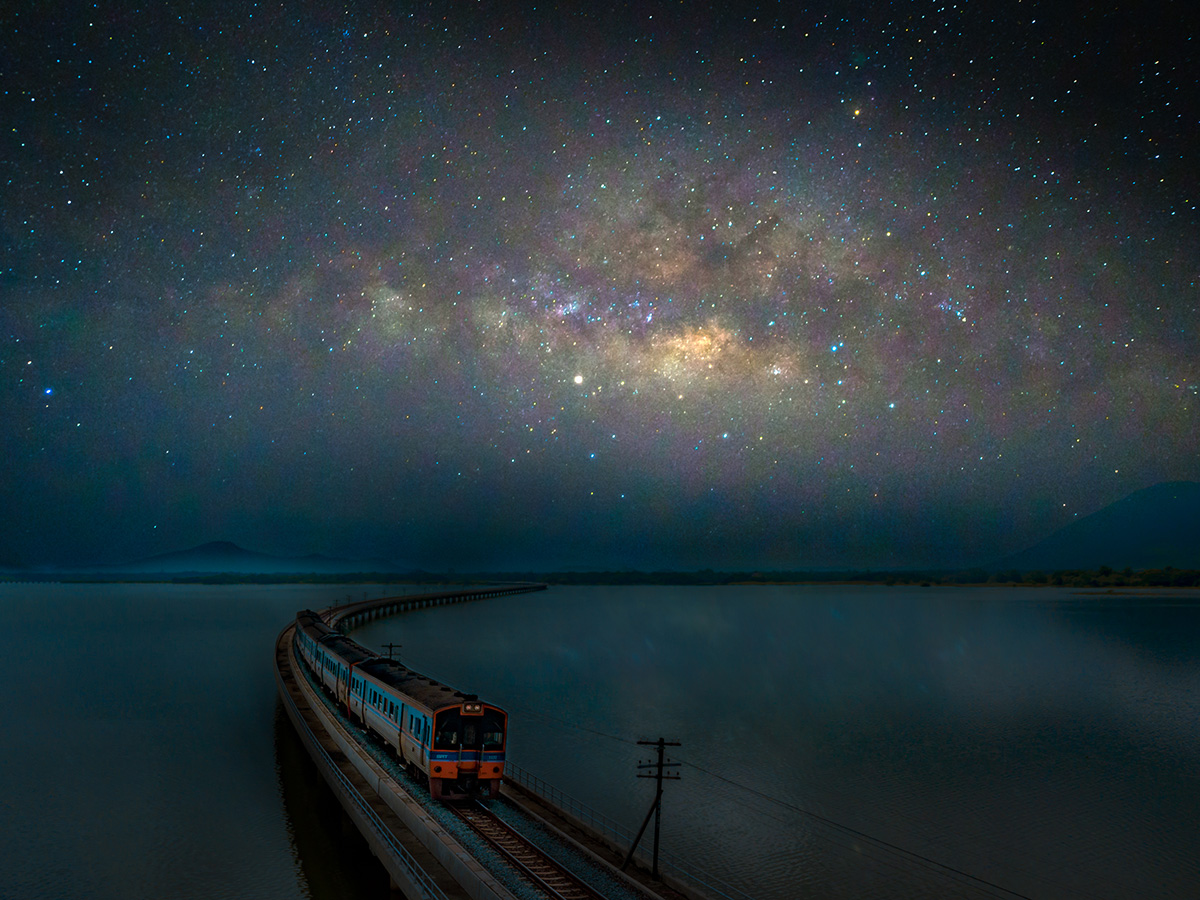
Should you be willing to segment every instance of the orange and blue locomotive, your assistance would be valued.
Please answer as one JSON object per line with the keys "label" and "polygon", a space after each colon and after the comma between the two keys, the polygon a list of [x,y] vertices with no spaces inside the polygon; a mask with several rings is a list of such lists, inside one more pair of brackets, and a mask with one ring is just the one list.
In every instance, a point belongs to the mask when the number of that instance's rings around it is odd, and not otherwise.
{"label": "orange and blue locomotive", "polygon": [[433,799],[491,798],[497,796],[504,768],[507,722],[506,711],[415,672],[396,661],[381,656],[328,626],[318,613],[306,609],[297,614],[295,641],[297,655],[343,711],[383,739],[414,777],[426,779]]}

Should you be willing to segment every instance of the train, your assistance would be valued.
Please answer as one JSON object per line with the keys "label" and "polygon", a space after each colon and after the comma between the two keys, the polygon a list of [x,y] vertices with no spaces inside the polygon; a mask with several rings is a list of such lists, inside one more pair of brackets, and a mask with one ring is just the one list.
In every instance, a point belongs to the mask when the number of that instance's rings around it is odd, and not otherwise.
{"label": "train", "polygon": [[297,656],[346,716],[380,737],[414,779],[426,781],[434,800],[487,799],[497,797],[504,770],[508,715],[503,709],[408,669],[399,662],[380,655],[330,627],[316,611],[304,610],[297,612],[294,643]]}

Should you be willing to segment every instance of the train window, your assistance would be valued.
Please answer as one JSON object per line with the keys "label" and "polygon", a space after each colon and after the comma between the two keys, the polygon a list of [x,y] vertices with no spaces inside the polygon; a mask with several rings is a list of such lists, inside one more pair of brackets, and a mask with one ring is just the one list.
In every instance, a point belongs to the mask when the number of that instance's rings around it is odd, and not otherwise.
{"label": "train window", "polygon": [[485,713],[480,725],[482,732],[482,749],[495,751],[504,749],[504,725],[503,716],[490,710]]}
{"label": "train window", "polygon": [[458,731],[461,724],[461,717],[455,712],[447,712],[441,714],[437,717],[434,735],[434,749],[443,750],[450,750],[457,749],[459,743],[458,738]]}

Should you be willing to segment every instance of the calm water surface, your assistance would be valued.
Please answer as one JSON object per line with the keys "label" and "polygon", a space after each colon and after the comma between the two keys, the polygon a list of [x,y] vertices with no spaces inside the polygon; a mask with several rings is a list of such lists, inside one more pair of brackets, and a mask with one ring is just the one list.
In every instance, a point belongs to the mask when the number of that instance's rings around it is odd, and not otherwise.
{"label": "calm water surface", "polygon": [[0,898],[94,898],[112,900],[131,898],[356,898],[379,895],[378,871],[364,871],[359,843],[344,836],[332,795],[311,790],[315,775],[277,703],[273,672],[273,640],[299,608],[344,602],[347,588],[136,585],[4,585],[0,585],[0,622],[4,622],[4,684],[0,700]]}
{"label": "calm water surface", "polygon": [[1195,598],[1090,596],[1056,590],[784,587],[656,588],[565,588],[372,623],[357,634],[367,644],[401,641],[406,662],[507,705],[513,718],[510,752],[516,762],[635,830],[652,798],[652,782],[635,779],[637,762],[649,756],[637,739],[679,739],[682,781],[667,785],[662,846],[759,898],[1007,896],[994,885],[1038,898],[1196,898],[1200,892],[1200,606]]}
{"label": "calm water surface", "polygon": [[[650,802],[653,783],[633,777],[646,752],[635,741],[661,736],[681,741],[682,779],[667,786],[662,846],[759,898],[989,896],[956,869],[1033,898],[1193,898],[1200,895],[1196,813],[1200,805],[1200,604],[1195,598],[1086,596],[1055,590],[852,588],[573,588],[433,610],[373,623],[355,633],[366,644],[401,643],[405,662],[507,706],[512,714],[511,756],[525,768],[635,829]],[[277,707],[272,672],[272,641],[298,608],[345,601],[346,587],[261,587],[0,585],[0,619],[6,624],[5,689],[0,694],[0,897],[72,897],[378,897],[379,872],[362,863],[362,846],[345,833]]]}

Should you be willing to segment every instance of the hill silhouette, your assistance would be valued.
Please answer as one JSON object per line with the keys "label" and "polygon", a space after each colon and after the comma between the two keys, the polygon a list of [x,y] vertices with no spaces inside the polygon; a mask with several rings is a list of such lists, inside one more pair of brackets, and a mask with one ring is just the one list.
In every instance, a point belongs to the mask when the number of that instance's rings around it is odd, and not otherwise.
{"label": "hill silhouette", "polygon": [[113,570],[135,574],[156,573],[238,573],[261,574],[301,573],[338,573],[389,570],[395,567],[377,560],[344,560],[313,554],[302,557],[283,557],[247,550],[230,541],[213,541],[185,550],[157,555],[127,563],[107,567]]}
{"label": "hill silhouette", "polygon": [[1102,566],[1123,569],[1200,568],[1200,482],[1179,481],[1162,483],[1140,490],[1057,531],[1038,543],[997,563],[998,567],[1028,570],[1096,569]]}

